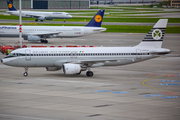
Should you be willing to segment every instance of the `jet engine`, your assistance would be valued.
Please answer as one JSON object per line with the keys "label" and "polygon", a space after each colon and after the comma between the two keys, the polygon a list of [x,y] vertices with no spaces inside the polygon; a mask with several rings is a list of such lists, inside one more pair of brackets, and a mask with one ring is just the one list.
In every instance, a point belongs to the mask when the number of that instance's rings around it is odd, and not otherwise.
{"label": "jet engine", "polygon": [[40,41],[41,40],[40,36],[35,36],[29,35],[28,37],[27,35],[27,40],[30,41]]}
{"label": "jet engine", "polygon": [[46,20],[53,20],[53,18],[46,18]]}
{"label": "jet engine", "polygon": [[61,70],[61,67],[46,67],[46,70],[49,71],[56,71]]}
{"label": "jet engine", "polygon": [[81,66],[78,64],[63,64],[62,68],[63,66],[63,73],[66,74],[77,74],[81,72]]}
{"label": "jet engine", "polygon": [[40,20],[45,20],[45,17],[41,16],[37,18]]}

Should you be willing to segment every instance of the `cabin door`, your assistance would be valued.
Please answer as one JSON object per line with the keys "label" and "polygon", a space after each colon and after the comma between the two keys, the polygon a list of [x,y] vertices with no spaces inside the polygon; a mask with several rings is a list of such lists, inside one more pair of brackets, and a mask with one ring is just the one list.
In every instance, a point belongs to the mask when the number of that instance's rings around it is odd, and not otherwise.
{"label": "cabin door", "polygon": [[136,49],[137,55],[137,59],[141,59],[141,50],[140,49]]}
{"label": "cabin door", "polygon": [[31,59],[31,54],[30,50],[26,50],[25,53],[25,57],[26,61],[30,61]]}

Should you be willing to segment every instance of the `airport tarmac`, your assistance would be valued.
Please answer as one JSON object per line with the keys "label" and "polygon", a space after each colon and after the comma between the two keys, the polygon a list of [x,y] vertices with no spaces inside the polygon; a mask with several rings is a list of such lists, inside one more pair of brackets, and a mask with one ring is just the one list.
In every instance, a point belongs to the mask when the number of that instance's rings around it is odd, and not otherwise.
{"label": "airport tarmac", "polygon": [[[11,67],[0,64],[0,120],[5,120],[9,119],[16,120],[92,120],[161,120],[179,120],[180,118],[180,57],[167,57],[161,56],[161,57],[133,64],[123,66],[94,68],[90,69],[94,72],[94,77],[86,77],[85,72],[82,72],[81,75],[70,75],[72,76],[63,75],[61,71],[51,72],[46,71],[45,68],[29,68],[29,77],[23,77],[24,68]],[[48,39],[50,44],[46,44],[47,46],[54,45],[58,46],[59,45],[84,45],[107,46],[132,46],[136,45],[144,38],[146,34],[142,34],[114,33],[102,33],[76,38],[67,38],[59,39],[61,38]],[[163,45],[163,47],[175,51],[171,54],[180,54],[180,34],[165,34]],[[0,43],[9,44],[15,44],[19,38],[0,38]],[[30,46],[39,44],[35,42],[24,42]],[[0,59],[4,57],[5,55],[0,54]]]}
{"label": "airport tarmac", "polygon": [[[70,21],[64,22],[63,20],[61,21],[44,21],[42,22],[38,21],[40,22],[36,22],[33,20],[23,20],[23,23],[29,23],[30,25],[32,24],[39,23],[43,23],[58,24],[77,24],[75,25],[79,24],[77,25],[81,24],[85,24],[84,25],[88,24],[88,22],[68,22]],[[102,25],[130,25],[145,26],[152,26],[156,23],[136,23],[122,22],[102,22]],[[17,23],[18,25],[19,21],[20,20],[4,20],[2,19],[1,18],[0,23],[8,23],[6,24],[11,23]],[[180,26],[180,23],[168,23],[167,26]]]}

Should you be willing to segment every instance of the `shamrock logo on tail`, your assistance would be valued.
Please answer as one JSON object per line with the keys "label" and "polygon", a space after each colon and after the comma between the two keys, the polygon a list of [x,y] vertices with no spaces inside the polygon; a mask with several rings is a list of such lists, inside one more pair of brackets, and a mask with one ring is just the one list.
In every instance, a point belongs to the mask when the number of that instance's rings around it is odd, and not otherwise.
{"label": "shamrock logo on tail", "polygon": [[161,30],[157,29],[155,29],[152,33],[152,35],[153,39],[157,40],[161,39],[162,35],[162,34]]}

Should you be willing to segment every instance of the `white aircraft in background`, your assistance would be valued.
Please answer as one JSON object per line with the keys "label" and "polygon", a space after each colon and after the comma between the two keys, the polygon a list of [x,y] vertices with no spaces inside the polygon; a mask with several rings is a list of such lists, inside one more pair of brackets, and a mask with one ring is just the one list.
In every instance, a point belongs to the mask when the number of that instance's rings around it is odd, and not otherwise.
{"label": "white aircraft in background", "polygon": [[86,73],[87,76],[92,77],[93,73],[90,69],[90,68],[103,66],[117,66],[121,65],[130,64],[154,58],[161,54],[166,54],[170,53],[170,49],[161,48],[165,31],[167,24],[168,19],[160,19],[154,26],[151,30],[141,42],[141,43],[136,46],[132,47],[90,47],[68,48],[32,48],[26,48],[18,49],[13,51],[7,56],[2,59],[1,62],[6,65],[18,67],[24,67],[25,71],[24,76],[28,76],[28,67],[46,67],[47,72],[48,71],[54,71],[62,69],[64,74],[80,74],[82,70],[83,71],[89,70]]}
{"label": "white aircraft in background", "polygon": [[[43,22],[43,20],[47,20],[60,19],[64,19],[64,23],[65,21],[65,19],[69,19],[73,17],[68,13],[64,12],[43,12],[27,11],[21,11],[21,13],[22,17],[29,18],[36,18],[35,22],[36,21],[41,20],[39,21]],[[13,5],[9,0],[7,0],[7,4],[9,11],[6,11],[7,13],[12,15],[19,16],[19,11],[17,11],[15,7]]]}
{"label": "white aircraft in background", "polygon": [[[104,10],[99,10],[95,16],[92,19],[86,26],[22,26],[22,38],[23,36],[24,40],[33,41],[40,41],[43,43],[47,43],[49,42],[45,39],[48,38],[53,38],[57,37],[61,38],[68,37],[78,37],[87,35],[97,33],[99,33],[106,30],[106,28],[101,27],[102,19],[103,21]],[[0,26],[0,37],[19,37],[19,26]]]}

